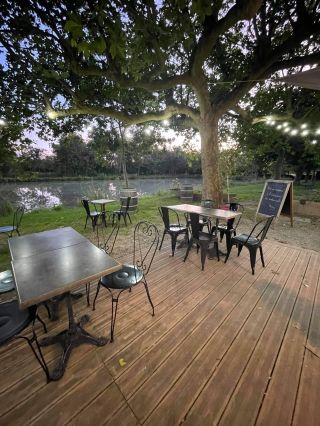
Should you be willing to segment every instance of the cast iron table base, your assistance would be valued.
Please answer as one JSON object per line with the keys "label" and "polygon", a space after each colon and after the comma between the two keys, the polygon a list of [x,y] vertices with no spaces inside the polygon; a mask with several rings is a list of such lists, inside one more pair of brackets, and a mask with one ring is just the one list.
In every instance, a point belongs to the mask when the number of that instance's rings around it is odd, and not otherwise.
{"label": "cast iron table base", "polygon": [[56,381],[60,379],[63,375],[70,355],[73,348],[83,344],[92,344],[98,346],[103,346],[108,343],[109,339],[104,337],[100,337],[98,338],[93,336],[83,329],[83,325],[89,321],[89,316],[85,315],[81,317],[80,321],[75,321],[73,311],[71,300],[71,295],[69,292],[62,295],[60,299],[65,298],[67,303],[69,323],[69,328],[54,336],[43,338],[40,342],[40,346],[48,346],[52,344],[61,344],[63,351],[58,364],[50,375],[50,379]]}
{"label": "cast iron table base", "polygon": [[[44,304],[48,312],[49,320],[54,321],[58,320],[59,316],[58,315],[58,310],[60,302],[65,298],[64,294],[52,298],[46,301]],[[81,293],[70,293],[71,298],[75,300],[76,300],[82,297],[84,295]]]}

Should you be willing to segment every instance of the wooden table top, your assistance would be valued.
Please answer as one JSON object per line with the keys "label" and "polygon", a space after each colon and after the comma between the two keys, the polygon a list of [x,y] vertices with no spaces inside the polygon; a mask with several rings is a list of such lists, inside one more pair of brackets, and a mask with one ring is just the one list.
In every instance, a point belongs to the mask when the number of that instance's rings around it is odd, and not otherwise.
{"label": "wooden table top", "polygon": [[207,208],[200,206],[193,205],[187,204],[178,204],[180,205],[175,205],[167,206],[168,208],[186,213],[196,213],[202,216],[209,217],[214,217],[214,218],[227,220],[235,218],[241,215],[243,213],[229,210],[217,209],[211,208]]}
{"label": "wooden table top", "polygon": [[[95,246],[88,240],[71,228],[63,228],[65,231],[64,238],[61,238],[61,229],[47,231],[41,235],[34,234],[26,236],[9,239],[11,246],[14,239],[24,239],[23,243],[26,247],[26,240],[29,240],[29,247],[33,254],[12,259],[12,270],[16,285],[19,303],[21,308],[25,308],[66,292],[76,288],[81,285],[121,269],[121,265],[104,252]],[[52,244],[48,240],[48,233],[50,233],[52,240],[59,240],[58,235],[63,246],[52,248]],[[32,250],[32,246],[41,240],[41,236],[44,238],[41,244],[43,251]],[[45,241],[48,241],[48,250],[45,250]],[[69,234],[69,245],[65,245]],[[16,247],[18,242],[14,240],[14,246]]]}

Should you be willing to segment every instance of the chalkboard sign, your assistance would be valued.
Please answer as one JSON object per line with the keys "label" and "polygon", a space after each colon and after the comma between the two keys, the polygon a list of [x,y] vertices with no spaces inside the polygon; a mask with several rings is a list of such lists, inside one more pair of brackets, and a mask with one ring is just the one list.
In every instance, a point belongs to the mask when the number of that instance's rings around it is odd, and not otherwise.
{"label": "chalkboard sign", "polygon": [[293,200],[293,192],[292,181],[274,180],[268,180],[265,184],[260,200],[257,211],[258,214],[277,217],[281,214],[286,215],[291,217],[291,227],[293,224],[293,212],[292,208]]}

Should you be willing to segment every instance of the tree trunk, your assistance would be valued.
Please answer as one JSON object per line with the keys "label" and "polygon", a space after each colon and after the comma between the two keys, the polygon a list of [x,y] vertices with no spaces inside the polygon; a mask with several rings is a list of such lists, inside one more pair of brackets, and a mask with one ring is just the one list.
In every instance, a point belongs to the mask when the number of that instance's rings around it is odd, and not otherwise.
{"label": "tree trunk", "polygon": [[203,121],[202,125],[200,126],[201,148],[202,181],[203,181],[202,195],[203,199],[210,199],[215,200],[219,205],[222,201],[222,191],[219,170],[219,156],[218,133],[218,119],[210,117],[209,119]]}
{"label": "tree trunk", "polygon": [[282,149],[280,149],[277,160],[276,159],[275,170],[275,179],[281,179],[283,172],[284,163],[285,159],[284,150]]}

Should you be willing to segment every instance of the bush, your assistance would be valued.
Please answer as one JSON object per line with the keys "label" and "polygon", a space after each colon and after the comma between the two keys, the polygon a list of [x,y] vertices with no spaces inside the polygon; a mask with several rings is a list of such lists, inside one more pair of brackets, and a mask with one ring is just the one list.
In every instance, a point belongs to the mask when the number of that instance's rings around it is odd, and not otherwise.
{"label": "bush", "polygon": [[14,210],[12,204],[8,201],[1,198],[0,199],[0,216],[6,216],[12,214]]}

